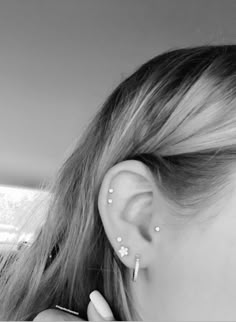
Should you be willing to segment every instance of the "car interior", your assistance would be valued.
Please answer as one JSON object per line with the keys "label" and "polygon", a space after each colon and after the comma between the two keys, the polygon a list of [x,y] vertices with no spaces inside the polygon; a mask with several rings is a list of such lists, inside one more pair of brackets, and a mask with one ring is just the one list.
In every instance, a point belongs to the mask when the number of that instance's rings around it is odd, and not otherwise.
{"label": "car interior", "polygon": [[30,211],[36,197],[50,193],[44,187],[50,182],[81,136],[88,123],[93,117],[112,90],[140,64],[168,49],[193,45],[235,42],[235,1],[195,1],[183,0],[179,1],[137,0],[122,1],[98,0],[70,1],[58,0],[34,1],[2,0],[0,4],[0,145],[1,152],[0,163],[0,254],[10,251],[14,254],[22,247],[30,247],[37,231],[45,223],[45,213],[42,206],[41,211]]}

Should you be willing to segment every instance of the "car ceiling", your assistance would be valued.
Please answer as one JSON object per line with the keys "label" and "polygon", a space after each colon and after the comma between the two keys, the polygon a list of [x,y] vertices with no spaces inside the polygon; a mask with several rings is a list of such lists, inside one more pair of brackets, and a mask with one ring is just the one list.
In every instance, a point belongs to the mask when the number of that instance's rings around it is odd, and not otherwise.
{"label": "car ceiling", "polygon": [[141,0],[98,0],[40,0],[36,1],[26,0],[1,0],[0,5],[0,145],[1,152],[0,165],[0,183],[5,184],[38,188],[42,182],[48,181],[68,155],[89,121],[100,107],[105,99],[118,83],[135,70],[142,63],[167,49],[191,45],[236,42],[236,1],[182,0],[175,1]]}

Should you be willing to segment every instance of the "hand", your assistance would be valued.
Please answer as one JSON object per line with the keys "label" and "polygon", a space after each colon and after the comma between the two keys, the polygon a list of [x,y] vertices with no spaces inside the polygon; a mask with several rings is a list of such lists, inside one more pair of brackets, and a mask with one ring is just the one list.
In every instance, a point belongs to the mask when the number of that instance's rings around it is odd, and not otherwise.
{"label": "hand", "polygon": [[111,309],[106,301],[102,295],[98,291],[94,291],[89,295],[91,300],[92,301],[90,301],[87,309],[87,313],[88,321],[115,321],[115,319],[111,310]]}
{"label": "hand", "polygon": [[[88,321],[115,321],[114,317],[110,308],[108,304],[105,300],[103,296],[97,291],[95,291],[90,294],[90,297],[91,301],[90,301],[87,309],[87,313]],[[44,321],[86,321],[74,315],[68,313],[64,311],[57,309],[48,309],[41,312],[35,317],[33,321],[39,322]],[[106,318],[101,315],[104,315],[108,318]]]}

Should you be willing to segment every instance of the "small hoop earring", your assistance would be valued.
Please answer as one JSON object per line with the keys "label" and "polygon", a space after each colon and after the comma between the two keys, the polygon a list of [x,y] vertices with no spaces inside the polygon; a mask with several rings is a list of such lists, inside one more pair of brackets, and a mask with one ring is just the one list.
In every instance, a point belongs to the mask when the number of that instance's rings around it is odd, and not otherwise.
{"label": "small hoop earring", "polygon": [[133,276],[132,281],[135,282],[137,281],[139,269],[140,261],[140,256],[141,255],[137,254],[135,256],[135,267],[133,271]]}

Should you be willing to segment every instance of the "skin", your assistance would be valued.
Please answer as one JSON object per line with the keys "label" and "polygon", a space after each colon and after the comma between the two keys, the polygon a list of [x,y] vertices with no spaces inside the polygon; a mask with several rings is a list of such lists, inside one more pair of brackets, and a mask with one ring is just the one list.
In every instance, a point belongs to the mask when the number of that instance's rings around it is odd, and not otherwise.
{"label": "skin", "polygon": [[[115,237],[122,236],[125,246],[130,247],[130,254],[119,259],[132,270],[134,266],[134,256],[136,252],[141,253],[141,259],[138,279],[136,283],[131,282],[132,291],[136,306],[143,320],[165,321],[169,320],[182,321],[223,321],[236,320],[236,212],[236,180],[234,176],[227,192],[224,197],[190,221],[182,220],[173,215],[169,206],[154,183],[154,178],[143,163],[133,160],[129,160],[116,165],[107,173],[100,191],[99,202],[99,210],[107,234],[115,250],[120,249]],[[114,191],[112,195],[113,202],[110,206],[106,201],[109,187],[113,187]],[[142,231],[149,235],[150,241],[144,238]],[[154,231],[155,226],[161,227],[159,232]]]}
{"label": "skin", "polygon": [[[161,322],[166,321],[229,321],[236,320],[236,213],[236,176],[232,175],[232,182],[224,196],[191,220],[187,221],[175,216],[155,184],[151,173],[143,163],[133,160],[128,160],[115,165],[106,173],[99,192],[98,207],[105,231],[110,242],[123,264],[130,268],[130,283],[135,305],[142,319]],[[137,252],[141,257],[138,279],[135,283],[131,281],[131,277],[135,262],[134,257]],[[121,244],[129,248],[129,255],[121,258],[118,251]],[[88,320],[96,320],[94,309],[90,301],[88,309]],[[122,236],[123,241],[120,245],[115,238]],[[108,191],[111,186],[115,190],[110,196]],[[155,233],[154,226],[160,226],[160,231]],[[107,203],[107,198],[112,198],[112,204]]]}
{"label": "skin", "polygon": [[[44,321],[86,321],[76,316],[61,310],[57,309],[48,309],[41,312],[35,317],[33,321],[39,322]],[[115,321],[114,316],[113,318],[105,319],[100,315],[91,301],[90,301],[87,308],[87,315],[88,321]]]}

